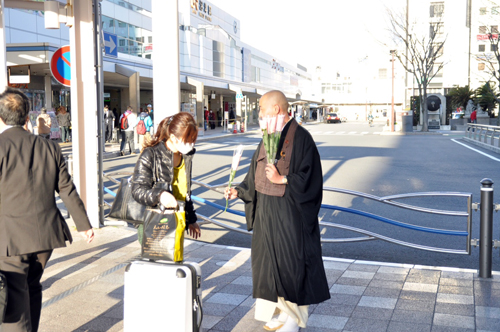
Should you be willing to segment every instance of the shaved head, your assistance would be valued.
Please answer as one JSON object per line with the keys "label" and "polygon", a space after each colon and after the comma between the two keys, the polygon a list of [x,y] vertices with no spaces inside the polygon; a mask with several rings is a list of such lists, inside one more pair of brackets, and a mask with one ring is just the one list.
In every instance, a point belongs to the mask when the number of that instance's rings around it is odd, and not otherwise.
{"label": "shaved head", "polygon": [[285,122],[288,122],[289,119],[288,110],[289,105],[285,95],[280,91],[274,90],[270,91],[263,95],[259,102],[260,111],[259,113],[259,117],[273,116],[277,116],[279,114],[285,114]]}
{"label": "shaved head", "polygon": [[288,107],[289,105],[285,95],[281,91],[277,90],[272,90],[274,91],[270,91],[263,95],[262,99],[264,99],[266,103],[267,101],[271,106],[278,105],[280,108],[280,113],[287,112],[288,112]]}

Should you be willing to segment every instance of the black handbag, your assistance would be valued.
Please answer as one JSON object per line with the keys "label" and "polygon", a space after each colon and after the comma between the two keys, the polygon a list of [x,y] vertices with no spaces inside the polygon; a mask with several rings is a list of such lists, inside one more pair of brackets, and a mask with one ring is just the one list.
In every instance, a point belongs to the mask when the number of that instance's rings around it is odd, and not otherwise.
{"label": "black handbag", "polygon": [[4,274],[0,273],[0,327],[1,325],[4,320],[7,304],[7,282],[6,278]]}
{"label": "black handbag", "polygon": [[118,219],[123,220],[136,225],[138,224],[142,224],[144,220],[144,215],[146,211],[146,206],[139,203],[133,198],[131,190],[131,185],[128,179],[122,179],[116,196],[113,202],[109,215],[110,218]]}

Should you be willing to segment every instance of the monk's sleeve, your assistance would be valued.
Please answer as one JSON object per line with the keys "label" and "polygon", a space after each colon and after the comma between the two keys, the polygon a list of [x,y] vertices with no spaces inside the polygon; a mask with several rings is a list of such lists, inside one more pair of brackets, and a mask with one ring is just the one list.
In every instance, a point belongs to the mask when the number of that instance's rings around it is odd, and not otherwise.
{"label": "monk's sleeve", "polygon": [[249,170],[243,181],[235,188],[238,193],[238,197],[245,203],[245,215],[247,223],[247,228],[250,232],[253,228],[255,213],[256,202],[255,177],[255,172],[257,160],[258,153],[261,147],[259,144],[252,158],[249,168]]}
{"label": "monk's sleeve", "polygon": [[[290,170],[291,172],[287,177],[288,183],[287,188],[296,205],[303,216],[307,216],[306,220],[310,220],[313,223],[317,222],[317,217],[321,206],[323,190],[323,180],[321,162],[319,153],[315,143],[309,133],[304,130],[298,131],[294,140],[292,163]],[[314,227],[314,225],[308,225],[308,227]]]}

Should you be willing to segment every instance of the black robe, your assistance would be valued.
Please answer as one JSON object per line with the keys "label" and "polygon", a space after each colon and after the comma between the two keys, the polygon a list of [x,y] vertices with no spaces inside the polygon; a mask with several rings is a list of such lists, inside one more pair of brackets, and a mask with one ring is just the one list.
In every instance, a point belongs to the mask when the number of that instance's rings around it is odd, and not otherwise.
{"label": "black robe", "polygon": [[[265,195],[255,190],[255,173],[261,142],[253,156],[249,171],[244,180],[236,189],[239,197],[245,202],[245,208],[248,231],[253,229],[251,256],[253,287],[253,297],[276,302],[278,296],[298,305],[307,305],[323,302],[331,297],[323,264],[318,217],[322,199],[323,179],[319,153],[311,135],[299,125],[295,134],[287,184],[283,197]],[[290,121],[283,131],[279,146],[282,147]]]}

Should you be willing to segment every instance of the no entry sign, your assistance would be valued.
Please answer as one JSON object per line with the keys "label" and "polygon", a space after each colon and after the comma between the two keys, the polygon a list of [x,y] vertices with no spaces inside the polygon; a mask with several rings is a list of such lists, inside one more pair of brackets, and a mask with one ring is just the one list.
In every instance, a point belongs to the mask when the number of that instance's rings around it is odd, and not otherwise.
{"label": "no entry sign", "polygon": [[50,68],[52,75],[56,81],[65,86],[70,86],[71,80],[71,75],[70,52],[70,47],[68,44],[67,46],[63,46],[54,52],[50,62]]}

